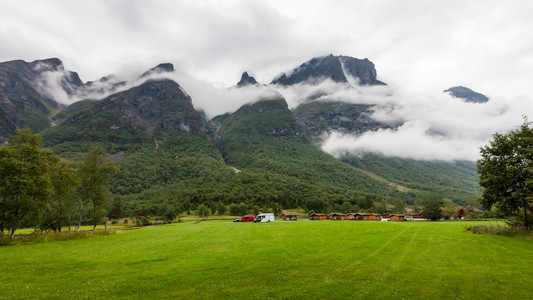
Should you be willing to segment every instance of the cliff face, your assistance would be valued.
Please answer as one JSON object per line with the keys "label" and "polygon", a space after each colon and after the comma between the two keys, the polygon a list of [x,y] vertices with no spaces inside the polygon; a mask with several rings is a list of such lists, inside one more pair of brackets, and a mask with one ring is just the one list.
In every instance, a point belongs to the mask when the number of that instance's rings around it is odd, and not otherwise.
{"label": "cliff face", "polygon": [[289,73],[284,73],[280,76],[272,81],[271,84],[287,85],[291,85],[305,82],[314,83],[321,81],[325,79],[330,79],[335,82],[348,82],[351,77],[357,80],[359,85],[384,85],[384,83],[376,79],[377,75],[374,64],[367,59],[359,59],[347,56],[336,56],[330,55],[328,56],[314,58],[296,68]]}
{"label": "cliff face", "polygon": [[54,110],[58,109],[60,105],[56,102],[51,94],[47,91],[46,86],[47,74],[53,73],[57,75],[54,79],[59,86],[67,95],[71,95],[77,88],[83,85],[77,73],[65,70],[61,61],[55,57],[51,59],[37,60],[29,63],[21,60],[11,61],[0,63],[0,142],[7,140],[8,136],[14,134],[17,128],[29,127],[33,132],[40,132],[50,126],[49,117]]}

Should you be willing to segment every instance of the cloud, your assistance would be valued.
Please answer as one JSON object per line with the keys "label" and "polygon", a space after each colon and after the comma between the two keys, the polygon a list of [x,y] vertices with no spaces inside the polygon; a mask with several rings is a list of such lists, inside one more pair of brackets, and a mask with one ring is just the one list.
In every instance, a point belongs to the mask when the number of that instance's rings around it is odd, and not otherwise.
{"label": "cloud", "polygon": [[495,132],[503,133],[516,128],[522,123],[522,116],[533,116],[533,98],[529,97],[497,98],[491,98],[489,102],[484,104],[468,103],[440,91],[429,92],[421,94],[406,90],[399,89],[394,94],[385,96],[380,100],[378,94],[372,94],[367,98],[356,93],[352,103],[370,104],[368,101],[358,101],[362,98],[369,99],[375,103],[374,112],[371,117],[380,122],[392,124],[397,123],[402,125],[393,129],[382,129],[365,133],[359,136],[351,135],[344,135],[337,132],[332,132],[323,140],[322,149],[335,156],[341,156],[346,153],[360,154],[366,152],[380,153],[386,156],[426,160],[443,160],[447,161],[460,160],[476,160],[479,155],[479,148],[487,143]]}
{"label": "cloud", "polygon": [[[407,2],[391,0],[356,1],[296,0],[164,1],[121,0],[111,1],[14,1],[0,0],[0,61],[19,59],[30,61],[47,57],[59,57],[69,69],[77,71],[82,78],[92,80],[110,74],[122,74],[128,83],[120,89],[136,84],[136,75],[161,62],[172,62],[178,71],[177,80],[191,95],[195,106],[206,111],[210,116],[237,109],[241,105],[261,97],[262,92],[226,89],[234,84],[243,71],[253,72],[259,82],[268,83],[281,71],[297,66],[313,57],[331,53],[369,59],[376,65],[379,80],[389,83],[389,90],[342,87],[326,83],[310,90],[305,85],[289,88],[275,87],[286,97],[290,107],[295,107],[305,99],[313,97],[320,101],[342,100],[366,104],[376,104],[373,117],[384,122],[404,122],[406,126],[390,132],[374,133],[372,142],[401,135],[406,140],[419,143],[438,143],[443,150],[433,149],[434,156],[447,158],[446,152],[457,153],[456,157],[472,157],[453,145],[462,141],[468,144],[484,144],[495,131],[503,132],[520,125],[522,115],[532,115],[531,100],[531,71],[533,67],[533,39],[528,38],[533,30],[533,1],[453,0],[440,3],[434,1],[416,0]],[[466,104],[442,94],[442,90],[458,85],[467,86],[490,97],[491,101],[485,105]],[[70,103],[81,97],[102,97],[113,89],[88,90],[85,95],[66,95],[54,87],[59,77],[50,73],[43,87],[64,103]]]}

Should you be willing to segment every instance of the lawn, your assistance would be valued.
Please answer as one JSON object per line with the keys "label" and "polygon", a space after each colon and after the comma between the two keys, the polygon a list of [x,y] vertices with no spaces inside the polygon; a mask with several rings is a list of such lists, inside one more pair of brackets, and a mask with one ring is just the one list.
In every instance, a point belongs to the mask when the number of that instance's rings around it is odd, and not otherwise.
{"label": "lawn", "polygon": [[39,244],[1,247],[0,298],[15,299],[56,298],[106,299],[111,298],[140,299],[178,298],[184,299],[199,298],[223,299],[230,298],[306,298],[391,298],[516,299],[533,298],[533,242],[525,239],[491,235],[478,235],[463,231],[463,227],[473,222],[411,222],[313,221],[301,220],[296,222],[278,222],[266,224],[234,223],[227,221],[209,221],[196,224],[186,223],[124,231],[116,234],[85,239]]}

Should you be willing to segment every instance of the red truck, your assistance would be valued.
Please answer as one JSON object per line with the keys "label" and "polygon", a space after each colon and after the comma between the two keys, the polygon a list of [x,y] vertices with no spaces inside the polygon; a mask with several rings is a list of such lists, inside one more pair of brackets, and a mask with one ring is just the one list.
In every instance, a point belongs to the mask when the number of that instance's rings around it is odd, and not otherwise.
{"label": "red truck", "polygon": [[236,219],[232,222],[251,222],[255,220],[255,216],[253,215],[247,215],[243,216],[243,217],[239,219]]}

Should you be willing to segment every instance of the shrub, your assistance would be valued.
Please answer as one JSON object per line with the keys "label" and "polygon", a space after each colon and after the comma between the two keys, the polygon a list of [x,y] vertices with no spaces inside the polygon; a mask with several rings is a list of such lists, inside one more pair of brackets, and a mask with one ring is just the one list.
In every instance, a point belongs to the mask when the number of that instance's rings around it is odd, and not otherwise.
{"label": "shrub", "polygon": [[472,225],[465,227],[465,230],[477,234],[491,234],[509,236],[514,236],[522,232],[519,228],[514,227],[506,225],[498,225],[490,224],[488,225]]}
{"label": "shrub", "polygon": [[141,221],[141,226],[147,226],[152,225],[152,222],[147,218],[143,218]]}

